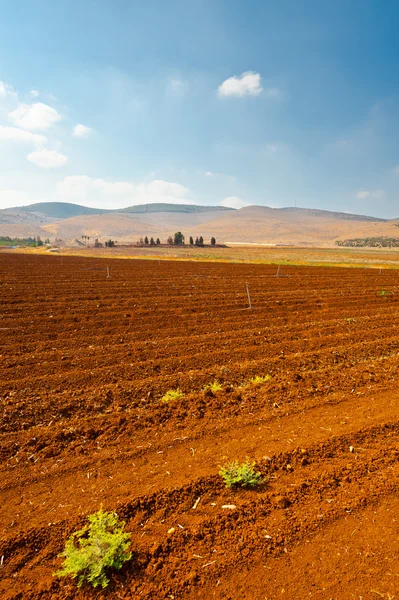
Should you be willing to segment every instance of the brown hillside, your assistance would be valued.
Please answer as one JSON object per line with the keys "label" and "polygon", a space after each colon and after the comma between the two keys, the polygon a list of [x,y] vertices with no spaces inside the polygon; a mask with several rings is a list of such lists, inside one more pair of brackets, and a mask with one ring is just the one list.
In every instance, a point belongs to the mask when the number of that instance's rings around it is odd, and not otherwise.
{"label": "brown hillside", "polygon": [[107,213],[91,215],[82,215],[55,221],[34,213],[25,213],[21,214],[16,211],[0,211],[0,235],[41,235],[46,237],[73,240],[85,235],[102,240],[113,238],[120,242],[135,242],[142,236],[158,237],[163,241],[180,229],[188,239],[191,234],[194,238],[201,235],[207,240],[213,236],[220,242],[331,246],[338,240],[357,237],[386,236],[394,237],[399,235],[399,231],[394,222],[354,215],[307,209],[275,209],[267,207],[251,206],[236,211],[191,213],[166,212],[134,214],[124,213]]}

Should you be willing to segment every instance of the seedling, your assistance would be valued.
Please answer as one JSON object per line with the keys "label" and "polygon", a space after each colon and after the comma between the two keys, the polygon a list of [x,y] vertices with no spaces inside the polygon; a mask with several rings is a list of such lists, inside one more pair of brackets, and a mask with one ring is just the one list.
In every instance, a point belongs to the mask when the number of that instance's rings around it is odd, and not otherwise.
{"label": "seedling", "polygon": [[267,382],[271,379],[271,377],[268,373],[268,375],[262,376],[256,376],[249,379],[249,384],[254,385],[258,385],[263,384]]}
{"label": "seedling", "polygon": [[123,564],[131,559],[132,554],[130,550],[130,534],[124,532],[125,522],[119,522],[118,517],[115,513],[105,512],[101,509],[96,513],[89,515],[88,519],[90,524],[82,529],[72,534],[66,543],[65,550],[59,556],[65,558],[62,568],[53,575],[60,577],[69,576],[77,579],[78,588],[85,582],[90,583],[94,588],[100,586],[105,589],[109,582],[105,570],[112,569],[120,570]]}
{"label": "seedling", "polygon": [[261,484],[263,481],[261,474],[255,471],[255,462],[251,463],[248,457],[245,462],[241,464],[239,464],[238,460],[232,462],[220,468],[219,473],[225,483],[226,487],[230,488],[234,486],[249,487],[254,487]]}
{"label": "seedling", "polygon": [[377,295],[382,297],[392,295],[393,293],[392,291],[388,291],[388,290],[381,289],[381,290],[377,292]]}
{"label": "seedling", "polygon": [[205,391],[209,390],[213,393],[215,393],[222,390],[222,385],[217,381],[215,381],[211,383],[204,386],[203,391]]}
{"label": "seedling", "polygon": [[178,388],[176,389],[172,389],[167,391],[161,399],[161,402],[165,404],[175,401],[184,397],[184,393]]}

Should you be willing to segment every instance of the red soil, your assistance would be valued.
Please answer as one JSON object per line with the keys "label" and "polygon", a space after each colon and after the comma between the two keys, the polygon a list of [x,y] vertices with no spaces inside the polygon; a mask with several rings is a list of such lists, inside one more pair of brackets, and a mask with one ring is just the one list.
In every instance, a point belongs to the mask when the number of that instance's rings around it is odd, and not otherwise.
{"label": "red soil", "polygon": [[[370,599],[399,597],[398,549],[399,403],[398,272],[331,268],[282,267],[283,277],[274,277],[276,266],[129,260],[109,261],[111,277],[107,279],[106,263],[100,259],[0,254],[0,336],[1,470],[0,597],[6,599],[136,598],[315,599]],[[106,590],[78,589],[72,580],[54,578],[66,538],[102,506],[119,514],[132,536],[133,560],[117,573]],[[227,490],[217,473],[221,464],[248,456],[255,461],[267,482],[257,490]],[[159,400],[167,390],[179,387],[186,397],[166,405]],[[243,386],[253,376],[271,374],[269,383]],[[214,394],[201,389],[216,379],[224,387]],[[248,310],[245,281],[249,286],[254,309]],[[234,503],[235,510],[221,508]]]}

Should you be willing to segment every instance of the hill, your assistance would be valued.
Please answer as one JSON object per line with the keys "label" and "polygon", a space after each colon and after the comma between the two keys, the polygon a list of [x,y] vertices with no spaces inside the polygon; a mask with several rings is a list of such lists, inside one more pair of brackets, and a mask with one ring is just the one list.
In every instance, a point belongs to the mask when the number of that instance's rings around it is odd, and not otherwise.
{"label": "hill", "polygon": [[66,244],[85,236],[102,240],[112,238],[120,243],[135,242],[141,237],[148,236],[158,237],[163,241],[180,229],[187,238],[201,236],[208,240],[214,235],[218,242],[303,245],[314,246],[333,246],[336,241],[352,238],[377,237],[381,236],[392,237],[399,236],[397,221],[326,210],[295,208],[273,208],[262,206],[251,206],[236,210],[223,207],[168,204],[154,204],[134,206],[116,210],[103,210],[65,203],[38,203],[30,206],[0,212],[0,235],[37,235],[65,240]]}
{"label": "hill", "polygon": [[154,203],[131,206],[119,209],[102,209],[84,206],[72,203],[60,202],[42,202],[7,210],[17,210],[32,213],[40,213],[49,217],[60,219],[64,219],[81,215],[119,213],[156,213],[160,212],[183,213],[198,213],[216,211],[231,211],[235,209],[219,206],[209,206],[182,204],[162,203]]}
{"label": "hill", "polygon": [[59,202],[41,202],[39,203],[35,203],[31,205],[19,207],[20,212],[21,211],[32,213],[36,213],[38,212],[49,217],[58,219],[62,219],[87,214],[99,214],[111,211],[88,207],[71,203]]}

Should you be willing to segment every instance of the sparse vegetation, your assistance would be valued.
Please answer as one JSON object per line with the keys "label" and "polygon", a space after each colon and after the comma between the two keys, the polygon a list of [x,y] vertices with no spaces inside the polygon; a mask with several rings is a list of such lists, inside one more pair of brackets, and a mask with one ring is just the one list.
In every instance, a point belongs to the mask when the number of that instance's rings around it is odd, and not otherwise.
{"label": "sparse vegetation", "polygon": [[221,384],[217,381],[212,382],[204,386],[203,391],[205,391],[209,390],[213,393],[215,393],[222,390],[223,388]]}
{"label": "sparse vegetation", "polygon": [[167,391],[161,399],[161,402],[165,404],[169,404],[171,402],[175,401],[184,397],[184,393],[178,388],[176,389],[172,389]]}
{"label": "sparse vegetation", "polygon": [[344,240],[343,241],[339,240],[334,243],[337,245],[343,247],[399,247],[399,238],[382,236],[380,237],[376,237],[356,238]]}
{"label": "sparse vegetation", "polygon": [[264,376],[256,376],[249,379],[248,384],[253,385],[259,385],[263,384],[267,382],[271,379],[271,376],[268,374]]}
{"label": "sparse vegetation", "polygon": [[394,292],[390,291],[384,289],[380,289],[382,290],[377,291],[377,295],[383,297],[384,297],[394,294],[392,293]]}
{"label": "sparse vegetation", "polygon": [[255,462],[251,463],[248,457],[245,462],[241,464],[236,460],[220,468],[219,473],[225,483],[226,487],[230,488],[235,486],[246,487],[254,487],[261,484],[263,481],[261,474],[255,470]]}
{"label": "sparse vegetation", "polygon": [[77,579],[78,588],[86,581],[93,586],[105,588],[109,582],[106,572],[109,568],[119,570],[132,556],[130,549],[130,534],[124,531],[125,523],[120,521],[115,513],[106,512],[101,509],[96,513],[92,514],[88,518],[90,524],[72,535],[66,543],[65,550],[59,556],[65,558],[62,568],[54,574],[59,577],[70,576]]}
{"label": "sparse vegetation", "polygon": [[347,318],[346,317],[346,321],[349,325],[354,324],[356,323],[356,319],[354,318],[349,318],[351,317]]}

